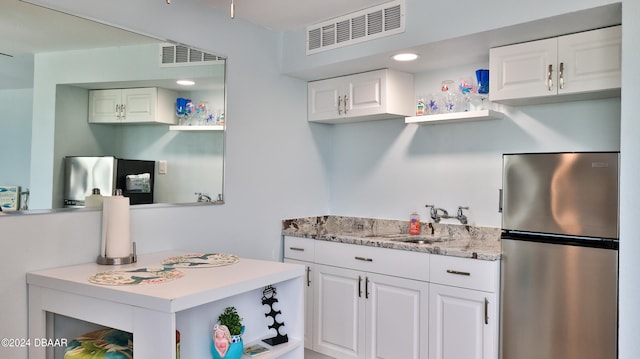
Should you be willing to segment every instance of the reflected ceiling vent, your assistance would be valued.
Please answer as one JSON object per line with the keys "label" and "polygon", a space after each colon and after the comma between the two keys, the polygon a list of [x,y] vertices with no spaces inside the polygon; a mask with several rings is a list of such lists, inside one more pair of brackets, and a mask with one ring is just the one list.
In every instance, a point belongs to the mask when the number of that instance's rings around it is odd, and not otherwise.
{"label": "reflected ceiling vent", "polygon": [[369,8],[336,18],[313,25],[307,27],[307,44],[306,51],[307,55],[336,48],[391,35],[404,32],[405,30],[404,1],[400,0],[390,2]]}
{"label": "reflected ceiling vent", "polygon": [[213,62],[226,60],[225,58],[210,54],[197,49],[192,48],[182,45],[178,45],[170,43],[160,44],[160,66],[188,66],[208,64],[212,64]]}

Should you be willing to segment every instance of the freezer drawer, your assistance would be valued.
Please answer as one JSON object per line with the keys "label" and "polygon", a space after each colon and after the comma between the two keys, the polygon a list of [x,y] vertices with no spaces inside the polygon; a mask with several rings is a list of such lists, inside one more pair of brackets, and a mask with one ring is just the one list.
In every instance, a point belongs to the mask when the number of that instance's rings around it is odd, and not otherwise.
{"label": "freezer drawer", "polygon": [[501,269],[501,359],[530,359],[551,358],[574,359],[600,359],[617,357],[617,282],[618,250],[515,240],[502,238],[503,255]]}

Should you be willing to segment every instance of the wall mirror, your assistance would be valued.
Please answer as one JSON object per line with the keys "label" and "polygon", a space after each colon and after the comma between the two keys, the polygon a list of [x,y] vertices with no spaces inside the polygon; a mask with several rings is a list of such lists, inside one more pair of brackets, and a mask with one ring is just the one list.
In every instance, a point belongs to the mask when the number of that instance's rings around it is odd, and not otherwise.
{"label": "wall mirror", "polygon": [[[75,203],[66,201],[65,187],[76,187],[84,184],[71,184],[65,166],[65,158],[72,156],[90,157],[111,156],[121,159],[153,162],[153,203],[183,204],[209,200],[213,203],[223,203],[225,131],[224,118],[226,101],[225,80],[225,59],[208,51],[140,35],[16,0],[11,0],[0,5],[0,104],[4,110],[0,115],[1,141],[3,149],[0,153],[0,186],[20,186],[22,191],[22,209],[27,198],[28,211],[71,207]],[[150,100],[142,95],[132,95],[126,100],[125,89],[155,89],[156,97]],[[136,114],[156,111],[153,120],[121,121],[124,113],[135,119]],[[177,98],[191,99],[185,115],[179,117],[176,111]],[[111,121],[100,116],[112,108],[109,101],[116,101],[116,118]],[[99,98],[103,94],[116,93],[120,100]],[[185,79],[196,83],[190,86],[177,85],[176,81]],[[97,172],[88,170],[80,178],[98,176]],[[117,103],[131,101],[126,109]],[[132,177],[136,169],[128,172]]]}

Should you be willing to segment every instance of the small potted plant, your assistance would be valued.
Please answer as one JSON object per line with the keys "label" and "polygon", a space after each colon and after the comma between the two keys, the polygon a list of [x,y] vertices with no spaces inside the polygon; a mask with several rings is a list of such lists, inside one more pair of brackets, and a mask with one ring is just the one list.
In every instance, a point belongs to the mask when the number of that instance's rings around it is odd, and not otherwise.
{"label": "small potted plant", "polygon": [[212,353],[214,359],[238,359],[242,357],[243,347],[242,335],[244,331],[244,327],[242,324],[242,319],[237,312],[236,307],[228,307],[218,316],[218,322],[213,329],[213,336]]}

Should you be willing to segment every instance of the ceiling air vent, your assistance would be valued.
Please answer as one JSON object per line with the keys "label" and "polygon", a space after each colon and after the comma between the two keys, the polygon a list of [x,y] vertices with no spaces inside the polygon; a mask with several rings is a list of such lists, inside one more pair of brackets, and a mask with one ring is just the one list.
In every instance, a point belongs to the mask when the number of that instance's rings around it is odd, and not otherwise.
{"label": "ceiling air vent", "polygon": [[216,61],[226,60],[224,59],[226,58],[204,52],[203,51],[182,45],[178,45],[170,43],[165,43],[160,45],[160,66],[185,66],[209,64]]}
{"label": "ceiling air vent", "polygon": [[356,43],[400,33],[405,31],[404,2],[401,0],[390,2],[352,13],[307,27],[307,47],[306,51],[307,55],[349,45]]}

